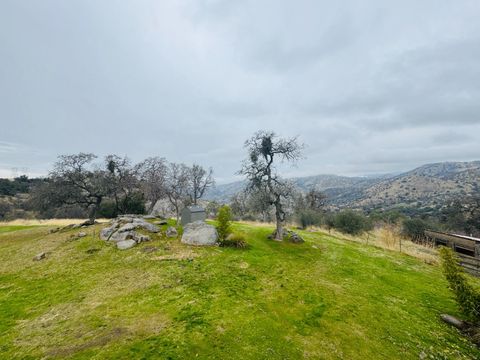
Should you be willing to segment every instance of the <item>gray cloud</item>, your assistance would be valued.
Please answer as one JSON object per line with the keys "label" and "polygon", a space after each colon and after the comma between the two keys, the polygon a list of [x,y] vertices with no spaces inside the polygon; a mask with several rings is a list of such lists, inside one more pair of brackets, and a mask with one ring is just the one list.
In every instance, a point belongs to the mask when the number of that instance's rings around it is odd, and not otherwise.
{"label": "gray cloud", "polygon": [[403,170],[431,161],[476,159],[480,151],[480,144],[471,136],[480,131],[480,22],[480,6],[474,1],[405,1],[391,5],[379,0],[333,2],[305,0],[295,2],[279,1],[184,0],[180,1],[115,1],[4,0],[0,6],[0,176],[9,176],[12,168],[28,168],[31,174],[45,173],[58,154],[91,151],[101,155],[110,153],[127,154],[136,160],[152,155],[164,156],[173,161],[198,162],[214,168],[219,181],[233,179],[244,155],[243,141],[258,129],[272,129],[284,136],[297,136],[308,145],[306,157],[290,174],[303,175],[322,173],[362,174]]}

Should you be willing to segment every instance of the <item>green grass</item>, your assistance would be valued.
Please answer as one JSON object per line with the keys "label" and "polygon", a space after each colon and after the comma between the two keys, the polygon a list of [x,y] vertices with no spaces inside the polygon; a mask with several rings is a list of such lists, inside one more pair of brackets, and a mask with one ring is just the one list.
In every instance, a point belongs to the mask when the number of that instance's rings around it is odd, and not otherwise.
{"label": "green grass", "polygon": [[[48,226],[0,234],[0,359],[66,358],[79,359],[347,359],[418,359],[420,355],[435,359],[474,359],[480,357],[480,352],[454,329],[438,320],[441,313],[460,315],[438,267],[425,264],[411,257],[315,233],[301,232],[307,243],[298,245],[265,240],[271,229],[235,223],[235,230],[245,233],[250,247],[245,250],[225,248],[189,248],[178,241],[158,237],[133,249],[120,251],[98,239],[99,228],[88,230],[90,236],[77,240],[69,239],[75,232],[48,234]],[[32,256],[43,251],[48,253],[47,259],[37,262],[32,261]],[[147,252],[142,250],[154,246],[159,251]]]}
{"label": "green grass", "polygon": [[27,226],[23,225],[10,225],[4,226],[0,224],[0,234],[3,233],[16,231],[29,229],[34,228],[39,226],[36,225],[31,225]]}

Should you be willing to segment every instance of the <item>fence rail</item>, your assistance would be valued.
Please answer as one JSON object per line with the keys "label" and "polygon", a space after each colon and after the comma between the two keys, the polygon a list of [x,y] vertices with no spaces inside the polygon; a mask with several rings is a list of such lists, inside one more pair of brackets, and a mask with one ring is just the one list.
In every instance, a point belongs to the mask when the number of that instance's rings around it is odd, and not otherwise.
{"label": "fence rail", "polygon": [[462,254],[457,253],[458,256],[459,254],[460,261],[460,265],[468,272],[473,275],[477,277],[480,277],[480,259],[478,258],[472,257]]}

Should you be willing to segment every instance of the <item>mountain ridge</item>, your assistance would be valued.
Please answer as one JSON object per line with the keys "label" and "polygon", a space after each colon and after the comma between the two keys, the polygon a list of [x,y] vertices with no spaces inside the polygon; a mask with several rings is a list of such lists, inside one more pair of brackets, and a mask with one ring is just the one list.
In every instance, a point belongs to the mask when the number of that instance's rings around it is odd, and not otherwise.
{"label": "mountain ridge", "polygon": [[[300,191],[304,192],[312,188],[322,191],[327,195],[329,206],[336,208],[358,208],[367,209],[380,207],[385,208],[400,206],[416,206],[421,207],[437,205],[453,199],[475,194],[478,194],[480,187],[480,160],[465,162],[440,162],[425,164],[403,173],[389,174],[367,177],[356,176],[352,177],[329,174],[324,174],[302,177],[289,178]],[[217,186],[209,190],[205,197],[206,199],[224,202],[228,202],[231,196],[242,189],[247,182],[243,180]]]}

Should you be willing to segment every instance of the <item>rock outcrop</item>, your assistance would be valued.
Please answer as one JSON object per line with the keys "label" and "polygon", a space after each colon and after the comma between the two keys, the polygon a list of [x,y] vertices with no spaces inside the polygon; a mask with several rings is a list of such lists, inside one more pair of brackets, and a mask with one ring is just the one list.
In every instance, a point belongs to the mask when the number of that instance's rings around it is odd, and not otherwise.
{"label": "rock outcrop", "polygon": [[210,246],[217,245],[218,235],[216,230],[214,226],[204,223],[206,222],[198,221],[187,224],[184,228],[183,234],[181,242],[185,244],[199,246]]}
{"label": "rock outcrop", "polygon": [[144,218],[128,215],[124,215],[112,220],[110,226],[101,230],[100,235],[101,240],[115,242],[118,249],[128,249],[136,245],[136,244],[150,240],[149,235],[143,235],[135,230],[140,229],[153,233],[156,233],[160,231],[158,227],[148,222]]}

